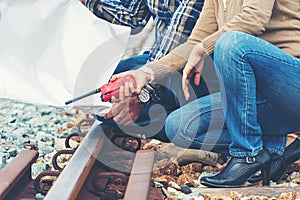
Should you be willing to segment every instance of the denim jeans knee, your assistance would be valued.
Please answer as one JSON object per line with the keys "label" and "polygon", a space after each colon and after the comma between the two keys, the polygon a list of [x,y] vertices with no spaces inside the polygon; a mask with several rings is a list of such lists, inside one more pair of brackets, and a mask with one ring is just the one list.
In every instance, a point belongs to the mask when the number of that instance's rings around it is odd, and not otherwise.
{"label": "denim jeans knee", "polygon": [[230,139],[228,136],[227,131],[223,128],[226,126],[222,108],[221,103],[220,93],[217,93],[203,97],[191,102],[175,111],[170,114],[167,118],[165,125],[165,130],[166,134],[170,141],[181,147],[199,149],[217,152],[227,154],[228,146]]}
{"label": "denim jeans knee", "polygon": [[235,53],[231,54],[236,48],[236,44],[245,39],[245,37],[247,34],[237,31],[229,31],[224,33],[223,33],[216,42],[214,50],[214,59],[219,58],[224,59],[224,57],[227,57],[231,55],[235,55]]}

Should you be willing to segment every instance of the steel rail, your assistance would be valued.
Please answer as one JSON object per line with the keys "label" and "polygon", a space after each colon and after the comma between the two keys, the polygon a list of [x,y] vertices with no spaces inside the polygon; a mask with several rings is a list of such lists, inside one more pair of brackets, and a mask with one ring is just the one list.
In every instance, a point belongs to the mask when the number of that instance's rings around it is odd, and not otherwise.
{"label": "steel rail", "polygon": [[136,155],[133,165],[132,169],[126,190],[124,200],[147,200],[148,198],[153,167],[155,156],[154,151],[150,150],[139,150]]}
{"label": "steel rail", "polygon": [[76,151],[72,157],[71,161],[68,164],[64,169],[49,191],[44,199],[47,200],[59,199],[60,200],[67,200],[76,199],[76,198],[90,171],[102,147],[103,143],[103,139],[104,135],[98,133],[101,133],[101,127],[96,120],[93,125],[87,134],[85,138]]}
{"label": "steel rail", "polygon": [[0,199],[18,199],[18,195],[22,192],[24,188],[26,188],[28,184],[33,182],[33,181],[31,177],[31,165],[35,162],[38,157],[38,152],[34,150],[23,150],[17,155],[18,156],[11,161],[4,169],[0,171]]}

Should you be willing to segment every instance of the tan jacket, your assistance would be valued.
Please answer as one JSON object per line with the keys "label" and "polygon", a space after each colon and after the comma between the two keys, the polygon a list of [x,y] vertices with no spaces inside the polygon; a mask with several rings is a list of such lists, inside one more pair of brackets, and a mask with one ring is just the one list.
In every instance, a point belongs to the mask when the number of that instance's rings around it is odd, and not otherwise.
{"label": "tan jacket", "polygon": [[189,56],[189,55],[195,44],[202,42],[204,48],[208,54],[213,53],[216,40],[226,31],[234,30],[244,32],[261,38],[275,45],[290,54],[300,59],[300,0],[226,0],[226,6],[222,0],[205,0],[204,7],[192,33],[187,42],[181,45],[176,48],[166,56],[157,61],[149,63],[146,66],[150,67],[154,72],[155,76],[155,81],[165,76],[169,73],[175,70],[181,70],[185,65]]}

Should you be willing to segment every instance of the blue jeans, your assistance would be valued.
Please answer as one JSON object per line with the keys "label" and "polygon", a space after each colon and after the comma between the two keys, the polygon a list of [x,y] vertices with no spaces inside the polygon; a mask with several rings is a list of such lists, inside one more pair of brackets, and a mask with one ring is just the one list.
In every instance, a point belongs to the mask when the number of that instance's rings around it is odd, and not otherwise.
{"label": "blue jeans", "polygon": [[[96,116],[96,118],[106,124],[112,125],[118,127],[125,132],[131,134],[135,135],[137,133],[142,134],[148,138],[153,138],[158,139],[165,142],[169,142],[169,141],[165,134],[164,127],[166,118],[170,113],[186,103],[181,87],[181,73],[178,73],[165,78],[159,87],[159,95],[162,99],[157,103],[152,102],[144,106],[141,111],[139,117],[135,123],[128,126],[117,125],[111,118],[107,120],[100,116]],[[191,88],[193,89],[195,98],[203,96],[209,94],[209,90],[219,90],[219,87],[216,75],[214,71],[210,70],[211,71],[207,72],[208,80],[201,80],[200,86],[196,86],[193,84],[191,84]],[[129,70],[138,68],[142,66],[147,63],[149,56],[147,52],[141,55],[131,57],[120,61],[114,73],[114,74]],[[209,82],[210,88],[208,88],[205,82]]]}
{"label": "blue jeans", "polygon": [[220,83],[220,87],[221,93],[216,93],[196,100],[175,111],[169,115],[166,121],[166,133],[168,138],[176,144],[181,146],[212,151],[237,157],[251,156],[255,156],[262,147],[266,148],[273,154],[282,155],[286,144],[287,134],[293,132],[300,130],[300,60],[292,56],[269,43],[261,39],[240,32],[230,31],[222,35],[217,42],[215,46],[214,59],[216,70]]}

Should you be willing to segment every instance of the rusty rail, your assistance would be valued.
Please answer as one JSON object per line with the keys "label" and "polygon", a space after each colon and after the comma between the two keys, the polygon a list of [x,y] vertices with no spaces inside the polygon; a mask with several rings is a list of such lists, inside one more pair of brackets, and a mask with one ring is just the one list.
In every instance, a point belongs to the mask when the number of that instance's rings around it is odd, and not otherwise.
{"label": "rusty rail", "polygon": [[[107,151],[109,156],[110,147],[104,147],[109,143],[111,138],[113,135],[108,136],[104,134],[101,126],[96,121],[91,128],[78,148],[70,161],[59,176],[47,194],[44,200],[61,199],[59,200],[82,199],[124,199],[131,200],[135,199],[142,200],[148,200],[152,170],[155,156],[153,151],[138,151],[137,153],[120,151],[132,161],[131,171],[122,172],[121,169],[113,171],[104,166],[99,160],[107,155],[103,152]],[[137,184],[139,190],[137,191]]]}
{"label": "rusty rail", "polygon": [[103,144],[103,134],[98,134],[101,132],[101,128],[96,121],[79,147],[76,151],[71,160],[62,172],[56,181],[54,185],[50,190],[46,196],[45,200],[50,199],[48,200],[59,199],[61,200],[66,199],[76,199],[76,198],[90,171],[94,163],[96,158],[100,151]]}
{"label": "rusty rail", "polygon": [[148,198],[149,191],[153,167],[155,156],[154,151],[145,150],[142,150],[138,151],[134,161],[131,173],[127,187],[125,195],[124,200],[147,200]]}
{"label": "rusty rail", "polygon": [[31,178],[31,165],[35,162],[38,157],[38,152],[33,150],[22,150],[15,159],[6,166],[0,173],[0,199],[7,199],[11,200],[16,199],[21,199],[21,197],[26,197],[31,195],[26,195],[26,192],[31,193],[35,191],[32,189],[33,181]]}

